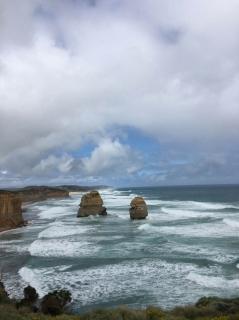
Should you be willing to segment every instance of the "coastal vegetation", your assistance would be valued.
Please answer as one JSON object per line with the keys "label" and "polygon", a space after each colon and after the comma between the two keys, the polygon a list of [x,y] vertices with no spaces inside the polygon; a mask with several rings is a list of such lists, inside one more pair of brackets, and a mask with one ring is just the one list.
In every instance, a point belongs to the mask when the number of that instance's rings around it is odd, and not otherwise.
{"label": "coastal vegetation", "polygon": [[20,302],[9,298],[2,282],[0,282],[0,320],[47,320],[51,319],[60,320],[165,320],[239,320],[239,298],[226,299],[215,297],[204,297],[198,300],[195,305],[182,306],[169,310],[164,310],[158,307],[150,306],[144,309],[140,310],[131,309],[126,306],[122,306],[112,309],[98,309],[84,314],[76,315],[70,313],[70,309],[71,295],[69,291],[63,290],[54,291],[49,293],[40,300],[35,289],[29,286],[24,289],[24,297]]}

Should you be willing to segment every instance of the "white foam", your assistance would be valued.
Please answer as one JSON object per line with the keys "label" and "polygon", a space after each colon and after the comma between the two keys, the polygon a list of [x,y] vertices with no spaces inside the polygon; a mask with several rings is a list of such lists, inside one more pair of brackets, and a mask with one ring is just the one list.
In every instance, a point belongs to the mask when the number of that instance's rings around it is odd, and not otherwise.
{"label": "white foam", "polygon": [[239,227],[239,220],[229,219],[225,218],[224,220],[223,218],[223,222],[227,225],[233,228],[238,229]]}
{"label": "white foam", "polygon": [[218,221],[220,222],[200,223],[187,225],[167,226],[163,226],[159,228],[159,232],[163,234],[179,235],[187,237],[211,237],[218,238],[229,237],[233,237],[238,236],[238,230],[237,228],[233,228],[228,225],[227,225],[222,221]]}
{"label": "white foam", "polygon": [[205,210],[213,210],[234,209],[239,209],[239,206],[226,203],[218,203],[208,202],[190,201],[171,200],[173,201],[162,200],[158,199],[159,200],[153,199],[146,199],[147,204],[149,205],[153,205],[164,206],[172,208],[178,208],[192,210],[200,210],[198,211]]}
{"label": "white foam", "polygon": [[238,289],[239,287],[239,279],[227,279],[223,277],[214,276],[202,275],[191,271],[187,277],[189,280],[194,282],[201,286],[209,288],[214,288],[233,289]]}
{"label": "white foam", "polygon": [[180,218],[178,219],[185,218],[191,218],[202,217],[200,218],[207,217],[214,217],[216,216],[214,212],[200,211],[195,211],[182,209],[170,208],[163,208],[162,211],[163,212],[172,216],[174,216],[171,218]]}
{"label": "white foam", "polygon": [[7,241],[4,243],[0,242],[0,247],[1,251],[10,252],[14,252],[21,253],[28,252],[29,245],[28,245],[23,242],[16,243],[12,242],[11,243],[7,243]]}
{"label": "white foam", "polygon": [[192,287],[187,287],[188,280],[186,278],[187,274],[195,270],[195,266],[188,264],[173,264],[158,260],[156,261],[146,259],[138,261],[127,261],[117,264],[112,264],[89,268],[78,270],[72,270],[61,272],[60,268],[56,267],[35,269],[30,272],[28,268],[21,269],[20,273],[26,282],[32,280],[41,293],[44,294],[55,288],[66,288],[72,292],[74,300],[80,305],[94,304],[124,297],[126,299],[136,295],[145,294],[146,291],[150,292],[151,297],[154,297],[160,301],[159,293],[167,290],[173,299],[181,294],[181,286],[184,285],[185,289],[184,294],[191,298],[195,292],[191,293]]}
{"label": "white foam", "polygon": [[175,253],[181,256],[186,256],[190,258],[196,259],[200,258],[201,259],[207,259],[215,262],[222,263],[235,263],[238,259],[237,249],[234,253],[232,253],[228,252],[226,248],[222,248],[212,247],[210,245],[206,244],[189,244],[169,242],[165,250],[170,254],[171,251],[174,255]]}
{"label": "white foam", "polygon": [[45,208],[38,214],[41,219],[51,219],[66,216],[72,214],[72,212],[70,212],[70,209],[64,206],[57,206],[49,208],[47,205],[46,208]]}
{"label": "white foam", "polygon": [[32,243],[29,248],[29,251],[32,256],[53,257],[77,257],[90,256],[94,256],[100,248],[98,245],[90,243],[86,241],[70,241],[63,239],[53,239],[49,240],[37,240]]}
{"label": "white foam", "polygon": [[211,222],[213,223],[202,223],[186,225],[163,226],[158,226],[147,223],[139,226],[138,230],[152,233],[174,235],[179,235],[187,237],[215,237],[234,236],[238,234],[237,230],[227,227],[225,227],[225,224],[221,223]]}
{"label": "white foam", "polygon": [[153,230],[153,232],[157,232],[161,229],[160,228],[147,223],[145,224],[143,224],[138,227],[138,230],[143,231],[150,232],[150,234]]}
{"label": "white foam", "polygon": [[145,199],[145,200],[147,204],[147,205],[154,206],[160,206],[166,203],[165,202],[165,201],[153,199]]}
{"label": "white foam", "polygon": [[35,288],[38,293],[40,296],[40,297],[44,295],[46,293],[42,290],[41,283],[42,282],[41,277],[38,277],[36,273],[31,269],[27,267],[23,267],[19,270],[19,274],[24,281],[28,284]]}
{"label": "white foam", "polygon": [[85,233],[90,230],[90,227],[88,227],[80,225],[72,225],[72,226],[61,223],[56,224],[58,225],[54,225],[46,229],[39,233],[38,238],[57,238],[70,236],[74,235],[81,234]]}
{"label": "white foam", "polygon": [[124,207],[129,207],[130,203],[132,199],[128,196],[121,196],[123,195],[117,196],[111,195],[109,196],[104,198],[104,204],[107,208]]}

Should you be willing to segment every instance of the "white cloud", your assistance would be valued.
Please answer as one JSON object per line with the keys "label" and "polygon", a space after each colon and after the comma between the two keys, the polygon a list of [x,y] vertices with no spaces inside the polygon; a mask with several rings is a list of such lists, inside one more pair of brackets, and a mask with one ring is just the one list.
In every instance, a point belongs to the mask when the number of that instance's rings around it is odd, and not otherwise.
{"label": "white cloud", "polygon": [[42,159],[33,169],[33,173],[37,174],[41,174],[43,173],[45,174],[50,172],[59,171],[59,173],[65,173],[69,172],[72,168],[74,160],[73,158],[66,154],[60,157],[57,157],[53,155],[48,156],[46,159]]}
{"label": "white cloud", "polygon": [[[208,149],[216,147],[222,149],[226,144],[237,140],[239,129],[238,83],[239,79],[238,1],[213,0],[209,2],[205,0],[165,1],[167,0],[97,1],[95,6],[89,5],[87,1],[70,1],[22,0],[20,8],[17,0],[0,0],[0,138],[0,164],[2,168],[25,175],[40,171],[49,172],[56,167],[61,172],[71,172],[74,160],[56,157],[55,150],[62,148],[67,155],[72,150],[80,148],[85,141],[108,138],[97,147],[89,158],[83,160],[85,170],[90,174],[105,173],[106,168],[112,168],[118,152],[124,160],[130,151],[116,140],[112,141],[107,130],[121,126],[131,126],[151,135],[163,143],[171,142],[192,143]],[[128,166],[128,170],[134,172],[134,167]],[[99,158],[102,162],[96,166]]]}
{"label": "white cloud", "polygon": [[81,168],[85,175],[91,176],[105,175],[105,174],[109,175],[113,177],[118,174],[124,175],[127,174],[131,174],[138,170],[140,166],[138,157],[132,149],[126,145],[122,145],[118,140],[112,141],[110,139],[106,139],[101,141],[99,145],[94,149],[90,156],[82,159]]}

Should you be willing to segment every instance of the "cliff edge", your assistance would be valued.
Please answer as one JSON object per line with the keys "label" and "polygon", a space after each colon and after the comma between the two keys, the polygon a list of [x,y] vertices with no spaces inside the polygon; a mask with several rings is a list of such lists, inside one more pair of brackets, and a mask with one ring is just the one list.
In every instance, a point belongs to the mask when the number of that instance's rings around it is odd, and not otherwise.
{"label": "cliff edge", "polygon": [[4,231],[10,229],[16,228],[24,225],[24,222],[22,214],[22,202],[21,198],[14,194],[9,192],[4,193],[0,194],[0,231]]}

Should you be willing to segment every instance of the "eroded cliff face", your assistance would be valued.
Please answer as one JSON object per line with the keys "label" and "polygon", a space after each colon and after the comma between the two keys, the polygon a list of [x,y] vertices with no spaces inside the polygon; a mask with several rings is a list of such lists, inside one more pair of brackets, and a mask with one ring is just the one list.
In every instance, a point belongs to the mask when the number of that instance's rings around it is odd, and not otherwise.
{"label": "eroded cliff face", "polygon": [[10,229],[19,227],[24,225],[24,222],[22,214],[22,203],[21,198],[12,193],[4,193],[0,194],[0,231],[2,231]]}
{"label": "eroded cliff face", "polygon": [[25,223],[23,219],[22,212],[22,203],[26,202],[30,202],[41,201],[46,200],[50,198],[62,198],[69,197],[69,191],[59,188],[55,187],[35,186],[32,187],[28,187],[19,189],[5,190],[0,190],[0,232],[3,231],[19,227],[24,225]]}

